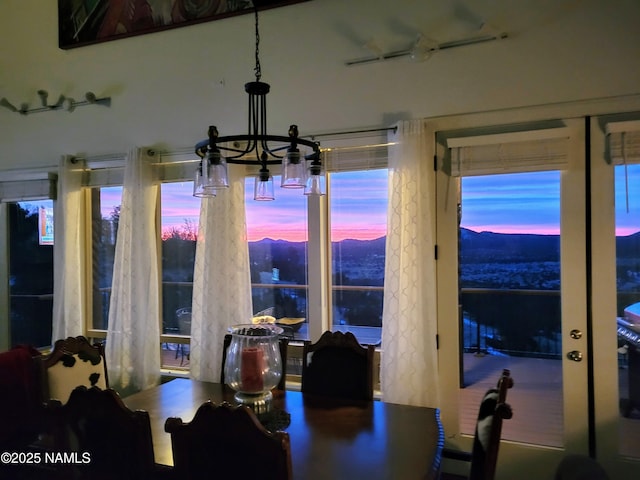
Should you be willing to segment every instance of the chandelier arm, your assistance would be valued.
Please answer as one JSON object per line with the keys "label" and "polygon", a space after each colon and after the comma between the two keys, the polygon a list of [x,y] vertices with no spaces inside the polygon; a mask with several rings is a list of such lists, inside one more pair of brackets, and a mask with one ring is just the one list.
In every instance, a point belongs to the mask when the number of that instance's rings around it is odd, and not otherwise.
{"label": "chandelier arm", "polygon": [[209,145],[209,139],[205,139],[197,143],[194,148],[195,148],[195,152],[200,158],[204,158],[207,149]]}
{"label": "chandelier arm", "polygon": [[[256,149],[256,143],[259,142],[265,145],[269,142],[279,142],[287,144],[279,147],[271,148],[266,148],[265,151],[280,160],[283,156],[278,156],[273,153],[290,148],[292,141],[291,137],[286,136],[266,135],[234,135],[230,136],[218,137],[214,145],[220,150],[238,153],[240,155],[228,157],[229,159],[233,159],[248,154]],[[320,149],[318,143],[302,138],[296,138],[294,143],[305,146],[312,149],[312,153],[305,155],[306,160],[310,160],[316,158],[320,159]],[[203,158],[209,145],[209,138],[196,143],[195,152],[199,157]],[[241,149],[225,146],[224,143],[242,142],[247,140],[249,143],[245,149]],[[262,160],[246,160],[249,164],[254,163],[258,163]],[[279,163],[279,160],[274,160],[275,163]]]}
{"label": "chandelier arm", "polygon": [[[288,136],[270,135],[248,135],[245,134],[241,135],[222,136],[217,138],[216,143],[219,149],[224,147],[219,144],[237,141],[244,141],[251,140],[259,142],[278,142],[290,144],[292,143],[292,138]],[[294,143],[305,146],[312,149],[315,152],[320,153],[320,149],[317,142],[316,142],[302,138],[296,138]]]}

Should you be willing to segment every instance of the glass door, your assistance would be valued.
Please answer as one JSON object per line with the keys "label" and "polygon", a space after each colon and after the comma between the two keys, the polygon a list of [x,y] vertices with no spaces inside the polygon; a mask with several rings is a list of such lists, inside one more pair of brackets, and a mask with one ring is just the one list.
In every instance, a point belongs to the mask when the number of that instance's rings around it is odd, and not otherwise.
{"label": "glass door", "polygon": [[[451,163],[438,174],[437,194],[439,317],[441,379],[446,377],[443,394],[443,421],[449,446],[470,449],[480,400],[487,389],[494,387],[502,368],[509,368],[516,384],[507,396],[515,415],[504,423],[497,478],[519,478],[523,470],[531,473],[526,478],[552,478],[555,467],[565,452],[588,453],[588,379],[584,159],[584,129],[581,121],[565,120],[559,139],[538,138],[540,132],[518,136],[471,137],[468,143],[439,141],[438,158]],[[464,160],[456,159],[455,144],[471,149]],[[493,142],[501,142],[492,150],[487,147]],[[556,162],[555,154],[564,156],[562,162]],[[549,155],[548,160],[536,159],[540,155]],[[441,135],[456,137],[456,131]]]}
{"label": "glass door", "polygon": [[7,205],[9,225],[9,247],[10,345],[27,344],[37,347],[51,346],[53,299],[53,244],[54,240],[53,223],[53,200],[35,200],[28,202],[11,203]]}
{"label": "glass door", "polygon": [[620,122],[613,116],[592,120],[591,131],[592,152],[591,171],[592,213],[593,310],[595,421],[594,445],[599,461],[604,464],[611,478],[628,479],[640,478],[640,229],[640,125],[635,122]]}
{"label": "glass door", "polygon": [[461,432],[470,435],[474,433],[478,405],[487,389],[494,387],[503,368],[508,368],[520,388],[509,392],[512,402],[526,404],[527,415],[515,415],[512,421],[504,422],[502,438],[556,447],[563,445],[562,376],[560,193],[561,171],[535,172],[462,177],[461,181],[459,265],[461,368],[460,408],[459,417]]}

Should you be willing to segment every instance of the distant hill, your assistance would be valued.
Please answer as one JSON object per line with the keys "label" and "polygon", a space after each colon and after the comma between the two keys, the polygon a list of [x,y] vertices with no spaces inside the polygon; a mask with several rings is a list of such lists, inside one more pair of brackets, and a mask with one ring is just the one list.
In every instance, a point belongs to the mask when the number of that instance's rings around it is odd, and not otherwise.
{"label": "distant hill", "polygon": [[334,255],[339,254],[343,258],[353,259],[372,256],[383,256],[385,251],[386,237],[382,237],[372,240],[364,240],[348,239],[332,243],[332,250]]}
{"label": "distant hill", "polygon": [[[560,235],[520,234],[505,234],[489,232],[477,232],[461,227],[460,238],[463,255],[461,263],[524,262],[557,262],[560,258]],[[382,258],[385,252],[386,236],[371,240],[363,240],[349,239],[331,243],[333,259],[339,258],[343,261],[356,262],[367,262],[374,258]],[[291,242],[284,240],[267,239],[249,243],[250,255],[254,258],[289,260],[303,260],[306,254],[307,242]],[[636,258],[640,249],[640,232],[627,236],[616,237],[616,245],[618,256]]]}
{"label": "distant hill", "polygon": [[[334,273],[339,274],[340,278],[334,281],[343,284],[360,284],[374,286],[383,284],[384,270],[385,237],[372,240],[361,240],[349,239],[332,243],[332,260],[334,264]],[[259,276],[259,272],[271,272],[271,268],[278,268],[280,281],[302,284],[306,282],[306,270],[305,266],[307,242],[290,242],[283,240],[264,239],[259,241],[249,243],[249,251],[251,260],[252,280],[257,283]]]}
{"label": "distant hill", "polygon": [[619,257],[625,257],[638,258],[640,250],[640,231],[628,236],[620,236],[616,237],[616,252]]}
{"label": "distant hill", "polygon": [[[337,242],[332,242],[332,249],[334,254],[338,254],[345,258],[354,258],[372,255],[384,255],[386,237],[381,237],[373,240],[364,240],[348,239]],[[266,238],[259,241],[249,242],[249,249],[251,256],[256,255],[276,257],[282,257],[289,254],[293,250],[299,254],[304,256],[307,246],[307,242],[292,242],[284,240],[275,240]]]}
{"label": "distant hill", "polygon": [[304,255],[307,247],[307,242],[292,242],[284,240],[274,240],[270,238],[266,238],[259,241],[249,242],[249,251],[251,256],[256,255],[272,257],[281,257],[292,250],[297,252],[302,255]]}
{"label": "distant hill", "polygon": [[461,227],[460,238],[463,255],[460,263],[487,263],[496,262],[505,263],[514,261],[529,262],[558,261],[560,254],[560,235],[516,234],[504,234],[489,232],[477,232]]}

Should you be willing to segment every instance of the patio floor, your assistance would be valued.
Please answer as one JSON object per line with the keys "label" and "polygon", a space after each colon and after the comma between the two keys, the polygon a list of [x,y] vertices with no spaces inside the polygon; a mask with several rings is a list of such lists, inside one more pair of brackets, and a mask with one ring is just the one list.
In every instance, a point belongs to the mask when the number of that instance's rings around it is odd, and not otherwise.
{"label": "patio floor", "polygon": [[[486,355],[481,357],[470,353],[463,355],[466,388],[460,389],[461,413],[461,429],[463,433],[473,434],[478,406],[482,397],[487,389],[493,388],[503,368],[509,368],[515,384],[508,394],[508,400],[514,411],[514,417],[503,424],[503,438],[520,442],[551,446],[561,447],[563,434],[562,389],[562,379],[561,360]],[[622,455],[640,458],[640,415],[636,411],[628,418],[620,417],[620,451]],[[621,398],[626,398],[628,390],[628,372],[625,366],[619,369]],[[526,415],[518,414],[526,411]]]}

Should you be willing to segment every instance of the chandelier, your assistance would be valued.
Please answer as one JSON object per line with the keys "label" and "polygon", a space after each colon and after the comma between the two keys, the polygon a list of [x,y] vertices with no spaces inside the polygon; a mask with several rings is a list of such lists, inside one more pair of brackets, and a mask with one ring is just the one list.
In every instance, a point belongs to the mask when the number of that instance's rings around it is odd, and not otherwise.
{"label": "chandelier", "polygon": [[[255,179],[254,199],[264,201],[275,200],[273,178],[267,166],[281,164],[281,187],[303,189],[305,195],[324,195],[324,187],[320,149],[317,143],[298,136],[298,128],[295,124],[289,127],[288,136],[267,135],[266,96],[270,89],[270,85],[261,81],[261,69],[259,57],[259,41],[258,7],[254,3],[255,19],[255,80],[245,84],[245,90],[249,95],[248,118],[248,129],[246,134],[226,136],[219,136],[217,126],[209,126],[208,131],[208,138],[197,143],[194,151],[201,159],[195,175],[193,195],[197,197],[215,197],[218,190],[229,187],[227,164],[239,164],[260,166],[259,171]],[[310,148],[310,153],[306,154],[299,151],[301,146]]]}

